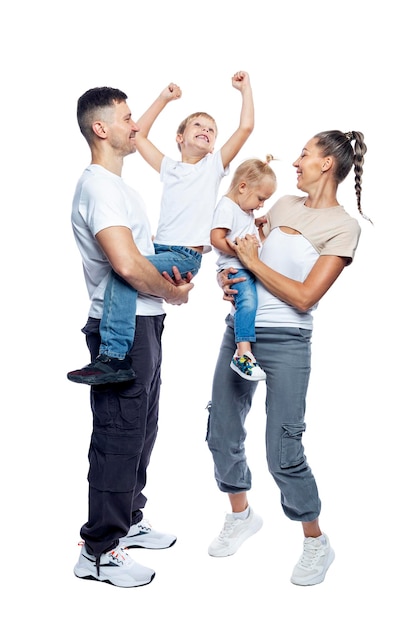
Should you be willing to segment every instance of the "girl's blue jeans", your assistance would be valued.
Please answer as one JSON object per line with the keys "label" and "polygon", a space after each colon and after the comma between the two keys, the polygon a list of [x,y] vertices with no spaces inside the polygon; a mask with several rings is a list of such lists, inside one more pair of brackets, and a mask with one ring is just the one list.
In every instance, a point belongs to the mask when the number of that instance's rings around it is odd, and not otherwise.
{"label": "girl's blue jeans", "polygon": [[229,278],[236,278],[245,277],[247,280],[234,284],[233,287],[238,293],[234,295],[235,308],[236,310],[234,315],[235,343],[246,341],[252,343],[256,341],[255,328],[255,321],[257,305],[257,293],[254,275],[250,271],[243,269],[239,269],[237,273],[229,274]]}

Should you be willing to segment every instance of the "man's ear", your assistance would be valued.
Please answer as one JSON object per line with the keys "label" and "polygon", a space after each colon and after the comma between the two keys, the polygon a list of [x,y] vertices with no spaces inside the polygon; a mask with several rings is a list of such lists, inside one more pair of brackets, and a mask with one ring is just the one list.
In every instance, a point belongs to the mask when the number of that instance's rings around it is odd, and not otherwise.
{"label": "man's ear", "polygon": [[102,121],[97,121],[92,124],[92,129],[95,134],[96,135],[101,138],[105,138],[107,134],[106,129]]}
{"label": "man's ear", "polygon": [[176,141],[178,144],[182,144],[183,142],[183,134],[179,133],[177,133],[176,137]]}

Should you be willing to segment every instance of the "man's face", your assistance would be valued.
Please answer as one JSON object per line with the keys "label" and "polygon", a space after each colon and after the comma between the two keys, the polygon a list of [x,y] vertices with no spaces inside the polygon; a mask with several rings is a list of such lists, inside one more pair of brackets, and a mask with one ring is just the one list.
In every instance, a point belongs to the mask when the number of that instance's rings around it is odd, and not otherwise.
{"label": "man's face", "polygon": [[114,105],[109,111],[109,115],[103,123],[107,133],[107,139],[112,147],[119,155],[123,157],[129,154],[136,152],[135,136],[139,129],[132,119],[131,112],[126,102],[122,101]]}

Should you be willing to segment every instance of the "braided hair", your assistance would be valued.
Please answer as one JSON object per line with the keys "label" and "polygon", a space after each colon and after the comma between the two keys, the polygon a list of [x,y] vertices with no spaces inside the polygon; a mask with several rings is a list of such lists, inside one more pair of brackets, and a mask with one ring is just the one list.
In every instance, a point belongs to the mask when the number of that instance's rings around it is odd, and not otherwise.
{"label": "braided hair", "polygon": [[[364,141],[364,134],[358,131],[350,131],[345,133],[337,130],[319,132],[314,137],[324,156],[333,156],[337,164],[334,171],[334,176],[337,183],[342,182],[347,176],[353,165],[355,180],[355,189],[357,201],[357,207],[359,212],[363,218],[371,222],[370,218],[363,213],[361,205],[362,179],[364,156],[367,151],[367,147]],[[352,140],[354,143],[352,147]]]}

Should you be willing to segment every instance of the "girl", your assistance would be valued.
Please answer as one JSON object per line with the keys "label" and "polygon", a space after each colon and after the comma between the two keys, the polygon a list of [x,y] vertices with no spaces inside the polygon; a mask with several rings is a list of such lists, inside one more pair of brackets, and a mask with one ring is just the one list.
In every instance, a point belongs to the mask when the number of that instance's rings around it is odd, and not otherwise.
{"label": "girl", "polygon": [[269,154],[266,162],[256,159],[250,159],[243,162],[236,170],[227,193],[220,200],[215,210],[211,234],[211,243],[219,254],[217,262],[220,271],[232,265],[238,270],[235,276],[247,279],[235,285],[237,292],[234,297],[234,323],[236,350],[229,366],[243,378],[253,381],[265,380],[265,373],[253,355],[251,344],[256,341],[255,330],[255,320],[257,305],[257,296],[254,275],[245,268],[228,242],[247,235],[253,238],[254,245],[261,246],[254,217],[254,211],[259,210],[276,190],[276,175],[268,163],[273,158]]}

